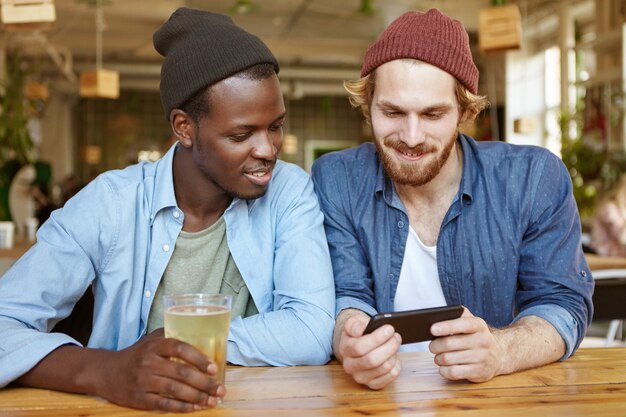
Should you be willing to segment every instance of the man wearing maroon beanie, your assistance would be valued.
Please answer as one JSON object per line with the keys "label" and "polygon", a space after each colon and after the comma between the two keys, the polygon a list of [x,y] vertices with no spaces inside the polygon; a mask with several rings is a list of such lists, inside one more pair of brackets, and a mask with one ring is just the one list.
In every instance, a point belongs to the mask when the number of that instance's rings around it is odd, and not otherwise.
{"label": "man wearing maroon beanie", "polygon": [[[442,376],[452,380],[486,381],[498,376],[568,358],[577,349],[591,320],[593,281],[581,249],[580,222],[567,169],[557,157],[543,148],[488,142],[479,143],[459,132],[459,123],[473,119],[487,105],[485,98],[478,95],[478,71],[472,59],[468,36],[461,23],[435,10],[407,13],[395,20],[366,52],[360,80],[345,82],[353,106],[359,107],[372,127],[375,142],[323,156],[313,165],[313,178],[325,219],[325,226],[333,263],[337,302],[333,349],[345,370],[358,382],[378,390],[395,380],[400,373],[399,350],[430,350]],[[464,305],[462,317],[433,323],[429,328],[431,342],[403,344],[402,336],[409,340],[411,324],[404,336],[389,324],[364,335],[370,316],[380,313],[428,308],[455,304]]]}

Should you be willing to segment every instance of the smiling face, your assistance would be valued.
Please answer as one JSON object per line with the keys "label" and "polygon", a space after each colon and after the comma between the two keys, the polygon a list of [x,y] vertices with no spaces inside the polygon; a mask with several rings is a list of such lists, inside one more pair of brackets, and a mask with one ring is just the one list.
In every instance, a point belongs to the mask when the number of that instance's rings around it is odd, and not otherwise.
{"label": "smiling face", "polygon": [[282,128],[285,115],[285,109],[277,75],[273,75],[262,79],[252,79],[236,75],[214,84],[210,89],[209,112],[198,119],[197,124],[189,118],[187,128],[183,130],[182,146],[188,149],[191,154],[192,165],[184,169],[191,175],[205,179],[202,185],[198,184],[198,191],[208,195],[215,194],[229,198],[254,199],[263,196],[267,189],[283,138]]}
{"label": "smiling face", "polygon": [[439,174],[455,148],[459,124],[462,120],[455,92],[456,81],[453,76],[432,65],[412,60],[396,60],[385,63],[376,69],[375,89],[370,106],[372,125],[376,145],[385,169],[394,182],[404,185],[420,186],[429,182]]}

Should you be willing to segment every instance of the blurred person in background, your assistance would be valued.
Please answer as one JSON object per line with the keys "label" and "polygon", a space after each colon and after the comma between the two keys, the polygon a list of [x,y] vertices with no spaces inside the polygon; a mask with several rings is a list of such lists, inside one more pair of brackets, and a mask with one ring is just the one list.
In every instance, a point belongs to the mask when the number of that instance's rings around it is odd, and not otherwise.
{"label": "blurred person in background", "polygon": [[623,174],[613,188],[599,200],[591,226],[590,241],[590,245],[597,254],[603,256],[615,256],[626,257],[626,174]]}

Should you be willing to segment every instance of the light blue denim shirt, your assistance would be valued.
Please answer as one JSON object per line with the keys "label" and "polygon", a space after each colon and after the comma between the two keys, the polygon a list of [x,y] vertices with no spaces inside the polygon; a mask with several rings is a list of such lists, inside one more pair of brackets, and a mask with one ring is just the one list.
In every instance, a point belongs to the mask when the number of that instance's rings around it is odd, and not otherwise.
{"label": "light blue denim shirt", "polygon": [[[61,333],[46,333],[60,320],[69,315],[75,303],[91,285],[95,299],[95,313],[89,347],[118,350],[128,347],[144,335],[152,301],[183,224],[184,214],[176,205],[171,168],[176,145],[159,162],[141,164],[103,174],[94,180],[42,225],[37,235],[37,242],[0,280],[0,386],[4,386],[27,371],[54,349],[64,344],[79,344],[75,340]],[[230,363],[245,365],[278,365],[323,364],[330,359],[335,303],[332,269],[319,204],[309,177],[300,167],[278,161],[265,197],[249,201],[235,199],[225,212],[229,248],[259,311],[258,315],[233,319],[229,337],[227,358]]]}
{"label": "light blue denim shirt", "polygon": [[[478,142],[460,134],[459,141],[463,151],[463,168],[460,190],[443,220],[437,242],[437,266],[442,289],[448,304],[463,304],[475,315],[484,319],[490,326],[503,327],[529,314],[542,317],[553,325],[566,343],[565,359],[574,352],[582,339],[591,320],[593,281],[581,248],[580,223],[568,173],[561,160],[545,149],[494,142]],[[409,231],[409,222],[406,211],[380,161],[374,145],[370,143],[348,150],[324,155],[313,165],[313,179],[325,219],[325,226],[334,268],[338,313],[345,308],[357,308],[369,314],[392,311]]]}

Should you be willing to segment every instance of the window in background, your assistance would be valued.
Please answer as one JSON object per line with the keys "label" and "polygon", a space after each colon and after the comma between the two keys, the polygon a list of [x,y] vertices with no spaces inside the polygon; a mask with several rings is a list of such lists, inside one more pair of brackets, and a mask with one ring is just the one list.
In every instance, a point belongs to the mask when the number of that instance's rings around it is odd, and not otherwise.
{"label": "window in background", "polygon": [[545,146],[559,157],[561,154],[560,110],[561,98],[560,75],[560,50],[557,46],[546,49],[544,52],[544,59],[545,65],[544,69],[545,89],[545,112],[543,117],[545,129]]}

